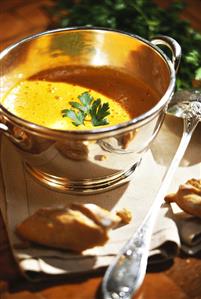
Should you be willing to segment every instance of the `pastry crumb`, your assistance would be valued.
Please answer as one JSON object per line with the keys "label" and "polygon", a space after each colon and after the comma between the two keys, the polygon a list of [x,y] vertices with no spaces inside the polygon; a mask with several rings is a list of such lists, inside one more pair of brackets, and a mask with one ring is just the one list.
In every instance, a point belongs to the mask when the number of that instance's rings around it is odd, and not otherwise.
{"label": "pastry crumb", "polygon": [[122,222],[125,224],[129,224],[130,223],[132,219],[132,215],[131,211],[126,208],[124,208],[122,209],[117,211],[116,214],[116,215],[120,217]]}

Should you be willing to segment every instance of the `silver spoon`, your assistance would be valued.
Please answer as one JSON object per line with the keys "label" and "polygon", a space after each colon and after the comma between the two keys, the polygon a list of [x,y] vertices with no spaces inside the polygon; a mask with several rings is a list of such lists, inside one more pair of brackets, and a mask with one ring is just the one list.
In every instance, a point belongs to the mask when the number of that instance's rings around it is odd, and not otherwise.
{"label": "silver spoon", "polygon": [[138,229],[122,248],[111,265],[107,269],[102,282],[102,294],[104,299],[130,299],[135,292],[139,289],[143,281],[146,271],[149,249],[153,228],[161,205],[167,192],[171,182],[171,180],[183,156],[190,141],[192,135],[197,125],[201,119],[201,91],[197,91],[185,91],[177,92],[172,99],[171,104],[167,112],[178,117],[182,117],[184,122],[183,134],[179,146],[173,159],[169,167],[164,176],[162,184],[156,197],[149,211],[140,227]]}

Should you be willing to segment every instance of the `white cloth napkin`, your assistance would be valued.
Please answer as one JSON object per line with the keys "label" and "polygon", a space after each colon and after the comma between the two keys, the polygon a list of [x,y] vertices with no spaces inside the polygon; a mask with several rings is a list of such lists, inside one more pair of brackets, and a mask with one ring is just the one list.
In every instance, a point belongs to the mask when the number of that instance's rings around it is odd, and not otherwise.
{"label": "white cloth napkin", "polygon": [[[16,150],[6,137],[3,137],[1,141],[1,168],[0,177],[1,181],[0,186],[1,196],[0,205],[6,224],[13,253],[22,271],[28,278],[41,279],[44,275],[48,276],[92,271],[93,270],[109,265],[114,257],[123,245],[142,222],[152,203],[156,195],[169,162],[172,154],[173,147],[177,146],[179,138],[180,130],[175,134],[172,128],[172,119],[168,117],[164,123],[160,132],[152,147],[144,156],[142,162],[136,171],[132,181],[113,190],[101,194],[82,196],[55,192],[41,185],[26,172],[23,164]],[[133,213],[133,219],[131,223],[116,229],[111,232],[109,241],[104,247],[98,247],[84,251],[82,255],[52,249],[48,249],[41,246],[33,245],[31,247],[23,248],[20,240],[15,233],[15,228],[17,224],[41,207],[50,206],[67,205],[74,201],[79,202],[92,202],[110,210],[115,210],[123,208],[127,208]],[[185,226],[191,221],[176,221],[177,215],[169,205],[165,204],[162,207],[153,233],[150,251],[149,263],[160,263],[171,259],[177,254],[182,242],[182,248],[190,254],[197,252],[201,246],[201,228],[199,220],[196,218],[197,229],[191,224],[186,230]],[[178,170],[173,181],[170,191],[174,191],[179,184],[192,177],[200,177],[200,160],[193,155],[193,164],[186,155],[185,158],[185,166],[181,166]],[[197,137],[192,141],[191,148],[191,154],[197,152]],[[177,223],[179,230],[178,234]]]}
{"label": "white cloth napkin", "polygon": [[201,251],[201,218],[195,217],[186,213],[185,213],[174,203],[172,203],[171,206],[173,211],[173,215],[172,218],[175,222],[178,228],[179,235],[181,242],[181,249],[186,253],[190,255],[194,255]]}

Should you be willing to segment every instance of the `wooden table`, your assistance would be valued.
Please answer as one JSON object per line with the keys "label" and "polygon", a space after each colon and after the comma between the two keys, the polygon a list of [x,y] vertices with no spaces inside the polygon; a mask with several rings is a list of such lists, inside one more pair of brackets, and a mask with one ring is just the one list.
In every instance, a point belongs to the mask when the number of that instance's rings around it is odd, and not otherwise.
{"label": "wooden table", "polygon": [[[91,275],[83,275],[72,277],[68,277],[58,280],[53,280],[50,282],[33,284],[26,281],[21,275],[10,250],[4,223],[0,213],[0,299],[82,299],[91,299],[100,298],[99,288],[104,270]],[[139,292],[134,299],[201,299],[201,254],[195,257],[189,257],[181,255],[176,258],[172,264],[168,264],[161,268],[157,267],[148,269],[143,285]],[[49,23],[48,17],[44,12],[42,5],[51,5],[52,0],[1,0],[0,5],[0,49],[4,48],[8,45],[29,34],[35,33],[46,29]],[[185,17],[191,20],[194,27],[201,30],[200,14],[201,8],[201,4],[200,0],[188,1],[189,5],[184,14]],[[157,1],[163,4],[167,1]]]}

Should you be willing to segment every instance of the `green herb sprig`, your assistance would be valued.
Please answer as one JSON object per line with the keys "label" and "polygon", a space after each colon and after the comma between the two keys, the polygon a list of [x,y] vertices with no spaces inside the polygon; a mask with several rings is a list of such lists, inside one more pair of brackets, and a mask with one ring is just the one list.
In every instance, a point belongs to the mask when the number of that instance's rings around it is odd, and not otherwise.
{"label": "green herb sprig", "polygon": [[92,125],[95,126],[103,126],[108,124],[109,123],[106,117],[110,114],[109,107],[109,103],[105,103],[101,104],[101,99],[97,99],[95,100],[90,94],[90,93],[86,91],[77,97],[80,101],[81,102],[70,101],[71,107],[76,109],[77,110],[69,109],[65,109],[61,111],[63,117],[69,117],[72,121],[73,125],[77,126],[81,125],[85,125],[85,121],[90,117],[89,121],[91,121]]}
{"label": "green herb sprig", "polygon": [[58,0],[52,10],[55,23],[55,27],[78,26],[99,26],[119,29],[136,34],[149,40],[154,36],[158,34],[168,35],[176,39],[180,44],[182,48],[182,58],[177,78],[177,89],[182,89],[191,88],[193,80],[201,80],[201,34],[192,28],[189,22],[181,18],[180,16],[187,4],[183,1],[175,1],[164,9],[160,7],[152,0],[81,0]]}

